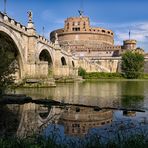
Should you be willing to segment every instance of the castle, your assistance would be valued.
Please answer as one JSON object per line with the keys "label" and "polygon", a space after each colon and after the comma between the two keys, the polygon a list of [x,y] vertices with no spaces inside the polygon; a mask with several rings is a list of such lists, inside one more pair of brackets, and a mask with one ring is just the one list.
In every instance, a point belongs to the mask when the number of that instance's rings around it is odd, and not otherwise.
{"label": "castle", "polygon": [[[64,28],[53,31],[50,34],[50,40],[46,39],[45,37],[38,34],[35,27],[32,16],[32,12],[29,13],[27,26],[23,25],[7,15],[0,12],[0,42],[8,46],[1,45],[5,48],[8,49],[14,53],[17,62],[16,62],[19,68],[16,73],[16,78],[18,82],[24,81],[28,83],[39,83],[49,85],[48,82],[55,86],[54,80],[60,78],[65,77],[69,77],[76,78],[78,74],[78,68],[81,67],[88,72],[118,72],[120,69],[121,58],[121,54],[125,51],[130,50],[137,50],[138,52],[145,53],[142,49],[136,47],[136,40],[131,40],[131,39],[123,41],[123,45],[117,46],[114,45],[114,35],[113,31],[106,29],[98,27],[91,27],[90,23],[89,18],[82,15],[82,13],[76,17],[66,18]],[[145,69],[148,71],[148,63]],[[148,59],[145,55],[145,61],[147,61]],[[51,83],[53,80],[53,84]]]}
{"label": "castle", "polygon": [[[99,64],[97,65],[102,65],[102,71],[109,72],[116,72],[118,71],[120,58],[122,53],[127,50],[137,50],[141,53],[145,52],[141,49],[136,47],[137,40],[131,40],[133,39],[125,40],[123,41],[123,45],[119,45],[119,46],[114,45],[114,34],[112,30],[109,30],[104,28],[96,27],[91,27],[89,17],[83,16],[81,13],[80,16],[76,17],[71,17],[66,19],[65,22],[64,28],[52,31],[50,34],[50,39],[54,44],[56,36],[55,35],[57,34],[59,41],[60,46],[66,51],[72,53],[72,56],[73,55],[81,59],[86,58],[89,62]],[[87,70],[90,71],[92,70]]]}

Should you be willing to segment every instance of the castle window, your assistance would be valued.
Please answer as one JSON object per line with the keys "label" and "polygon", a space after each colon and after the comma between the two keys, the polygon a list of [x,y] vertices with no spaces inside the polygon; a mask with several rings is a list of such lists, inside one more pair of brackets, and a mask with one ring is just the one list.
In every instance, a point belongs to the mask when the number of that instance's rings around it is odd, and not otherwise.
{"label": "castle window", "polygon": [[78,25],[80,25],[80,22],[78,22]]}
{"label": "castle window", "polygon": [[110,34],[110,31],[108,31],[108,34]]}
{"label": "castle window", "polygon": [[101,122],[101,125],[104,125],[105,123],[106,122]]}
{"label": "castle window", "polygon": [[74,30],[72,31],[80,31],[80,27],[76,27],[72,29]]}
{"label": "castle window", "polygon": [[85,29],[85,21],[83,24],[83,29]]}
{"label": "castle window", "polygon": [[67,23],[67,29],[69,29],[69,23]]}
{"label": "castle window", "polygon": [[107,123],[110,123],[110,121],[107,121]]}
{"label": "castle window", "polygon": [[113,33],[110,34],[113,35]]}
{"label": "castle window", "polygon": [[102,30],[103,33],[105,33],[105,30]]}
{"label": "castle window", "polygon": [[73,22],[73,27],[75,24],[75,22]]}

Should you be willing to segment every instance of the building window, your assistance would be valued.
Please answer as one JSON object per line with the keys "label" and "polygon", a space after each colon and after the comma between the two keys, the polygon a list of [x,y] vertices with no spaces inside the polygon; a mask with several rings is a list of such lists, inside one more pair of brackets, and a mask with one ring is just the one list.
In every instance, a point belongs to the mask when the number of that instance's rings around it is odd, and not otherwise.
{"label": "building window", "polygon": [[69,29],[69,23],[67,23],[67,29]]}
{"label": "building window", "polygon": [[76,27],[72,29],[74,30],[72,31],[80,31],[80,27]]}
{"label": "building window", "polygon": [[85,21],[83,24],[83,29],[85,29]]}
{"label": "building window", "polygon": [[74,61],[72,61],[72,66],[75,67]]}

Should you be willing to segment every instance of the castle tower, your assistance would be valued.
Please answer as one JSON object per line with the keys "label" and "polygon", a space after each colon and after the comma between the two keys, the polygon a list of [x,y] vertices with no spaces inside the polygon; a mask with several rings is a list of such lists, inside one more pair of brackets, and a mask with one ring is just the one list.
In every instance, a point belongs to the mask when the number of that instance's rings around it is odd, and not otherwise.
{"label": "castle tower", "polygon": [[124,40],[123,43],[123,48],[126,49],[130,50],[135,49],[136,49],[136,46],[137,42],[138,41],[134,40],[128,39],[130,40]]}
{"label": "castle tower", "polygon": [[96,48],[102,49],[104,47],[110,47],[114,46],[114,35],[113,31],[100,27],[92,27],[90,24],[90,22],[89,17],[84,16],[83,17],[82,12],[80,12],[80,15],[76,17],[70,17],[65,20],[65,23],[64,28],[52,31],[50,34],[50,41],[54,43],[56,38],[56,34],[57,34],[59,41],[60,46],[66,50],[67,51],[70,47],[72,52],[73,48],[75,50],[81,51],[82,49],[91,51]]}

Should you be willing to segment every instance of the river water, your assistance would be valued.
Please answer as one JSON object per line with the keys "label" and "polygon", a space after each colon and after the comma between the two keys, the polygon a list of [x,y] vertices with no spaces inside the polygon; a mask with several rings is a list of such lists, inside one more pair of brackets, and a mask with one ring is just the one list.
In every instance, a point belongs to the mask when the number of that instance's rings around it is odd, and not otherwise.
{"label": "river water", "polygon": [[[123,130],[126,134],[129,130],[138,132],[139,128],[141,132],[141,130],[148,131],[148,81],[140,80],[98,80],[100,81],[88,82],[64,83],[58,83],[56,87],[50,88],[20,88],[14,91],[16,93],[25,94],[35,99],[52,99],[63,103],[78,104],[97,106],[101,108],[107,107],[111,107],[123,109],[131,109],[131,111],[115,110],[103,109],[101,110],[97,108],[87,107],[75,105],[69,105],[61,107],[57,106],[49,106],[40,104],[36,104],[30,103],[22,105],[5,105],[1,110],[0,117],[0,121],[1,129],[0,135],[16,135],[20,137],[25,137],[32,134],[32,133],[41,134],[45,136],[50,136],[58,132],[58,135],[64,139],[66,137],[70,138],[77,137],[82,137],[86,135],[97,134],[101,135],[103,141],[103,136],[109,138],[114,136],[116,131]],[[146,112],[135,112],[137,109],[145,111]],[[10,127],[10,122],[14,123]],[[5,118],[7,115],[7,119]]]}
{"label": "river water", "polygon": [[89,82],[69,83],[60,83],[54,88],[33,88],[19,89],[15,92],[19,93],[28,94],[26,95],[30,96],[35,99],[46,98],[64,102],[68,103],[81,104],[93,105],[97,105],[100,107],[106,106],[115,107],[128,107],[143,109],[147,109],[148,107],[148,81],[138,81],[134,80],[128,81],[112,80],[108,81],[104,80],[99,80],[101,81],[93,82]]}

